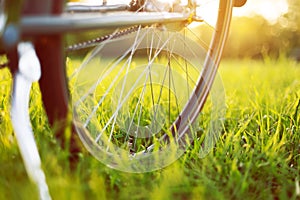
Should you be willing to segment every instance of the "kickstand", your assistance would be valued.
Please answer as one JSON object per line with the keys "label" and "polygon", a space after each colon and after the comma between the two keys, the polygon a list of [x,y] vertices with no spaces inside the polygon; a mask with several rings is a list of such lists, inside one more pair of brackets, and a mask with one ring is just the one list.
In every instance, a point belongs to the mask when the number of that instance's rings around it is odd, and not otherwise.
{"label": "kickstand", "polygon": [[18,44],[19,63],[19,67],[17,72],[14,78],[14,84],[12,96],[12,103],[11,114],[12,122],[18,144],[24,163],[27,172],[30,178],[36,185],[38,189],[40,199],[45,200],[51,199],[46,181],[45,174],[41,167],[41,161],[37,147],[35,141],[33,132],[31,126],[29,115],[29,111],[28,106],[29,106],[30,90],[33,82],[38,81],[41,75],[40,63],[35,52],[33,45],[29,42],[22,42]]}

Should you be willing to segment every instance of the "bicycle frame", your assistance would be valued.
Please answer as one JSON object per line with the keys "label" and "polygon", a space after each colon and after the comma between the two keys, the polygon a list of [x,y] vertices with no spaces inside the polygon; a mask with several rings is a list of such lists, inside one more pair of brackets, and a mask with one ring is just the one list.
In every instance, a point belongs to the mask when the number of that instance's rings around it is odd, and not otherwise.
{"label": "bicycle frame", "polygon": [[141,12],[139,13],[122,13],[105,15],[97,13],[93,14],[67,14],[60,16],[26,16],[22,18],[21,25],[21,29],[24,34],[55,34],[60,33],[81,31],[99,29],[114,27],[121,27],[132,26],[136,24],[145,25],[157,24],[162,23],[164,24],[169,23],[188,22],[192,14],[188,13],[149,13]]}

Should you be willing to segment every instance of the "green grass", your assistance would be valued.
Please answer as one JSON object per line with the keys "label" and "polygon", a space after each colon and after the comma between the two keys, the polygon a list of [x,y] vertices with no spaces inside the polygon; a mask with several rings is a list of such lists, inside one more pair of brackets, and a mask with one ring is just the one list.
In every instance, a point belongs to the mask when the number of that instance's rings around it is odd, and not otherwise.
{"label": "green grass", "polygon": [[[300,178],[300,64],[284,59],[274,61],[266,59],[265,61],[240,60],[234,61],[223,61],[220,67],[220,72],[226,92],[226,101],[227,111],[223,126],[223,135],[212,152],[202,159],[198,158],[197,152],[192,147],[176,162],[168,167],[158,171],[140,174],[132,174],[116,171],[105,166],[97,161],[90,155],[83,153],[75,171],[69,171],[68,153],[60,148],[53,136],[49,127],[41,104],[39,91],[36,84],[32,93],[31,103],[36,106],[31,108],[31,117],[36,139],[38,145],[52,198],[61,200],[66,199],[224,199],[299,199],[300,195],[297,191],[296,185]],[[36,191],[27,176],[13,133],[9,117],[9,108],[11,80],[8,70],[0,70],[0,199],[38,199]]]}

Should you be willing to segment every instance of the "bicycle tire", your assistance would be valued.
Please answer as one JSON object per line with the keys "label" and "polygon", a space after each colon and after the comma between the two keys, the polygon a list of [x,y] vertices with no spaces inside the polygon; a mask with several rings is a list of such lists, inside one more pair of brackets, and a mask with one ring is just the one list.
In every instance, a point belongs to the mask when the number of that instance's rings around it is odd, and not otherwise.
{"label": "bicycle tire", "polygon": [[[41,69],[42,75],[39,82],[43,105],[47,115],[49,123],[53,130],[55,137],[62,148],[67,150],[71,153],[69,159],[71,168],[75,167],[75,165],[78,159],[78,154],[80,151],[80,142],[74,130],[71,135],[65,134],[66,129],[72,127],[71,120],[69,116],[69,107],[70,97],[68,87],[68,80],[66,74],[66,70],[65,63],[66,59],[64,49],[65,42],[63,33],[59,33],[55,34],[34,34],[34,36],[29,34],[24,34],[22,39],[32,39],[36,52],[41,64]],[[65,2],[62,0],[48,0],[42,2],[38,0],[28,0],[23,7],[23,16],[40,15],[58,15],[64,12],[63,11]]]}
{"label": "bicycle tire", "polygon": [[[35,47],[36,52],[41,63],[42,77],[40,81],[40,87],[43,101],[50,125],[54,125],[57,121],[63,121],[67,118],[68,106],[68,98],[67,81],[65,73],[65,59],[63,46],[64,42],[62,34],[37,34],[34,36],[30,34],[24,34],[22,31],[20,40],[31,40]],[[44,2],[36,0],[28,0],[22,4],[21,15],[22,17],[26,16],[45,15],[59,15],[63,10],[64,1],[60,0],[48,0]],[[18,56],[16,46],[15,46],[10,49],[5,49],[3,53],[6,53],[9,59],[9,68],[13,75],[18,71]],[[63,134],[65,125],[61,125],[56,132],[57,138],[61,138]],[[19,21],[13,23],[19,24]],[[55,82],[58,84],[51,84]]]}
{"label": "bicycle tire", "polygon": [[[175,84],[174,77],[170,78],[167,82],[165,78],[145,84],[157,74],[161,77],[166,75],[166,67],[171,61],[167,59],[167,63],[155,65],[147,63],[138,67],[117,68],[103,67],[101,71],[95,63],[100,57],[102,67],[110,63],[101,58],[109,56],[109,50],[119,48],[120,52],[112,60],[122,60],[124,55],[129,55],[129,61],[135,59],[132,54],[144,55],[146,50],[147,55],[156,53],[155,59],[159,59],[160,51],[164,51],[163,55],[176,60],[173,51],[187,63],[194,62],[181,55],[184,47],[186,51],[194,44],[192,40],[187,40],[176,32],[161,31],[156,28],[138,29],[137,32],[121,38],[109,40],[94,49],[87,57],[75,75],[77,82],[71,90],[74,110],[74,123],[81,139],[92,155],[108,166],[125,172],[145,172],[160,169],[168,165],[178,159],[186,149],[186,145],[192,142],[194,134],[191,130],[193,124],[203,107],[212,85],[221,57],[228,32],[231,16],[233,1],[219,1],[217,15],[217,20],[208,48],[200,46],[201,51],[205,50],[205,55],[201,62],[203,67],[199,73],[196,81],[188,75],[189,82],[194,82],[191,90],[188,82],[187,90],[188,92],[180,95],[173,92],[181,90]],[[145,98],[147,92],[147,98],[152,98],[152,112],[144,109],[150,106],[141,98]],[[164,95],[169,97],[166,109],[158,102]],[[170,100],[175,99],[175,106],[178,111],[171,115],[172,110]],[[128,98],[133,96],[132,102],[137,101],[132,111],[127,110],[131,105]],[[159,95],[155,96],[153,88],[159,85]],[[155,69],[143,77],[143,73],[147,68]],[[111,70],[114,70],[112,76],[120,75],[125,72],[119,79],[110,77]],[[169,48],[159,47],[160,43],[154,41],[162,41]],[[136,46],[126,45],[126,41],[133,41]],[[178,49],[178,42],[186,40],[188,44],[183,43]],[[182,105],[178,106],[180,98],[185,98]],[[177,74],[176,80],[181,80],[182,76]],[[199,49],[195,48],[190,54],[194,54]],[[134,50],[126,51],[128,46]],[[174,37],[176,42],[169,42]],[[104,82],[115,83],[113,86]],[[135,42],[142,37],[139,44]],[[151,38],[151,44],[149,48],[149,38]],[[157,114],[164,116],[155,118]],[[143,50],[140,54],[136,50]],[[117,67],[113,63],[109,66]],[[148,115],[141,119],[141,115]],[[145,59],[152,60],[151,56]],[[171,71],[175,74],[181,72]],[[165,87],[167,92],[163,95]],[[104,113],[109,113],[108,118]],[[194,72],[191,67],[187,67]],[[89,78],[85,78],[87,73]],[[170,118],[165,121],[165,117]],[[99,113],[95,114],[98,109]]]}
{"label": "bicycle tire", "polygon": [[[160,169],[170,164],[179,158],[184,152],[188,144],[192,143],[195,136],[192,130],[193,124],[203,107],[213,83],[220,61],[223,49],[228,33],[231,17],[233,1],[229,0],[222,0],[217,3],[216,11],[217,15],[216,24],[208,44],[197,46],[193,39],[187,39],[186,35],[193,38],[193,34],[186,33],[187,29],[183,29],[183,34],[177,30],[173,31],[160,30],[163,28],[152,27],[143,29],[140,25],[136,32],[122,37],[109,40],[97,46],[86,58],[71,79],[76,84],[71,87],[72,101],[74,115],[73,119],[77,131],[83,143],[93,156],[108,166],[118,170],[129,172],[145,172]],[[206,54],[199,59],[201,67],[193,69],[194,58],[186,58],[190,55],[198,55],[199,51]],[[181,90],[182,82],[185,78],[186,90]],[[142,64],[137,63],[143,56],[146,61]],[[184,64],[172,64],[180,61],[181,58]],[[134,58],[136,66],[130,67]],[[210,24],[204,20],[201,24]],[[185,70],[182,65],[188,66]],[[149,102],[143,101],[148,98]],[[158,63],[153,62],[158,59]],[[131,62],[127,66],[126,62]],[[158,90],[154,91],[158,85]],[[134,108],[129,111],[130,107]]]}

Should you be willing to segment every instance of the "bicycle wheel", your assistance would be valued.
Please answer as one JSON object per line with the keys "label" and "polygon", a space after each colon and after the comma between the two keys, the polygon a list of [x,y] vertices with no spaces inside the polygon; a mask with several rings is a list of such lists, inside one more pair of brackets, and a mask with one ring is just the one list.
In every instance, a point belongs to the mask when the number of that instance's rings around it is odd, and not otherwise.
{"label": "bicycle wheel", "polygon": [[108,166],[125,172],[145,172],[160,169],[172,163],[182,155],[187,147],[196,137],[193,124],[204,105],[214,80],[228,33],[233,3],[231,0],[223,0],[200,1],[198,13],[201,18],[197,27],[174,23],[170,24],[149,26],[145,27],[138,25],[129,34],[118,34],[119,31],[115,31],[103,42],[95,47],[86,57],[81,65],[70,78],[74,123],[81,139],[91,154]]}

